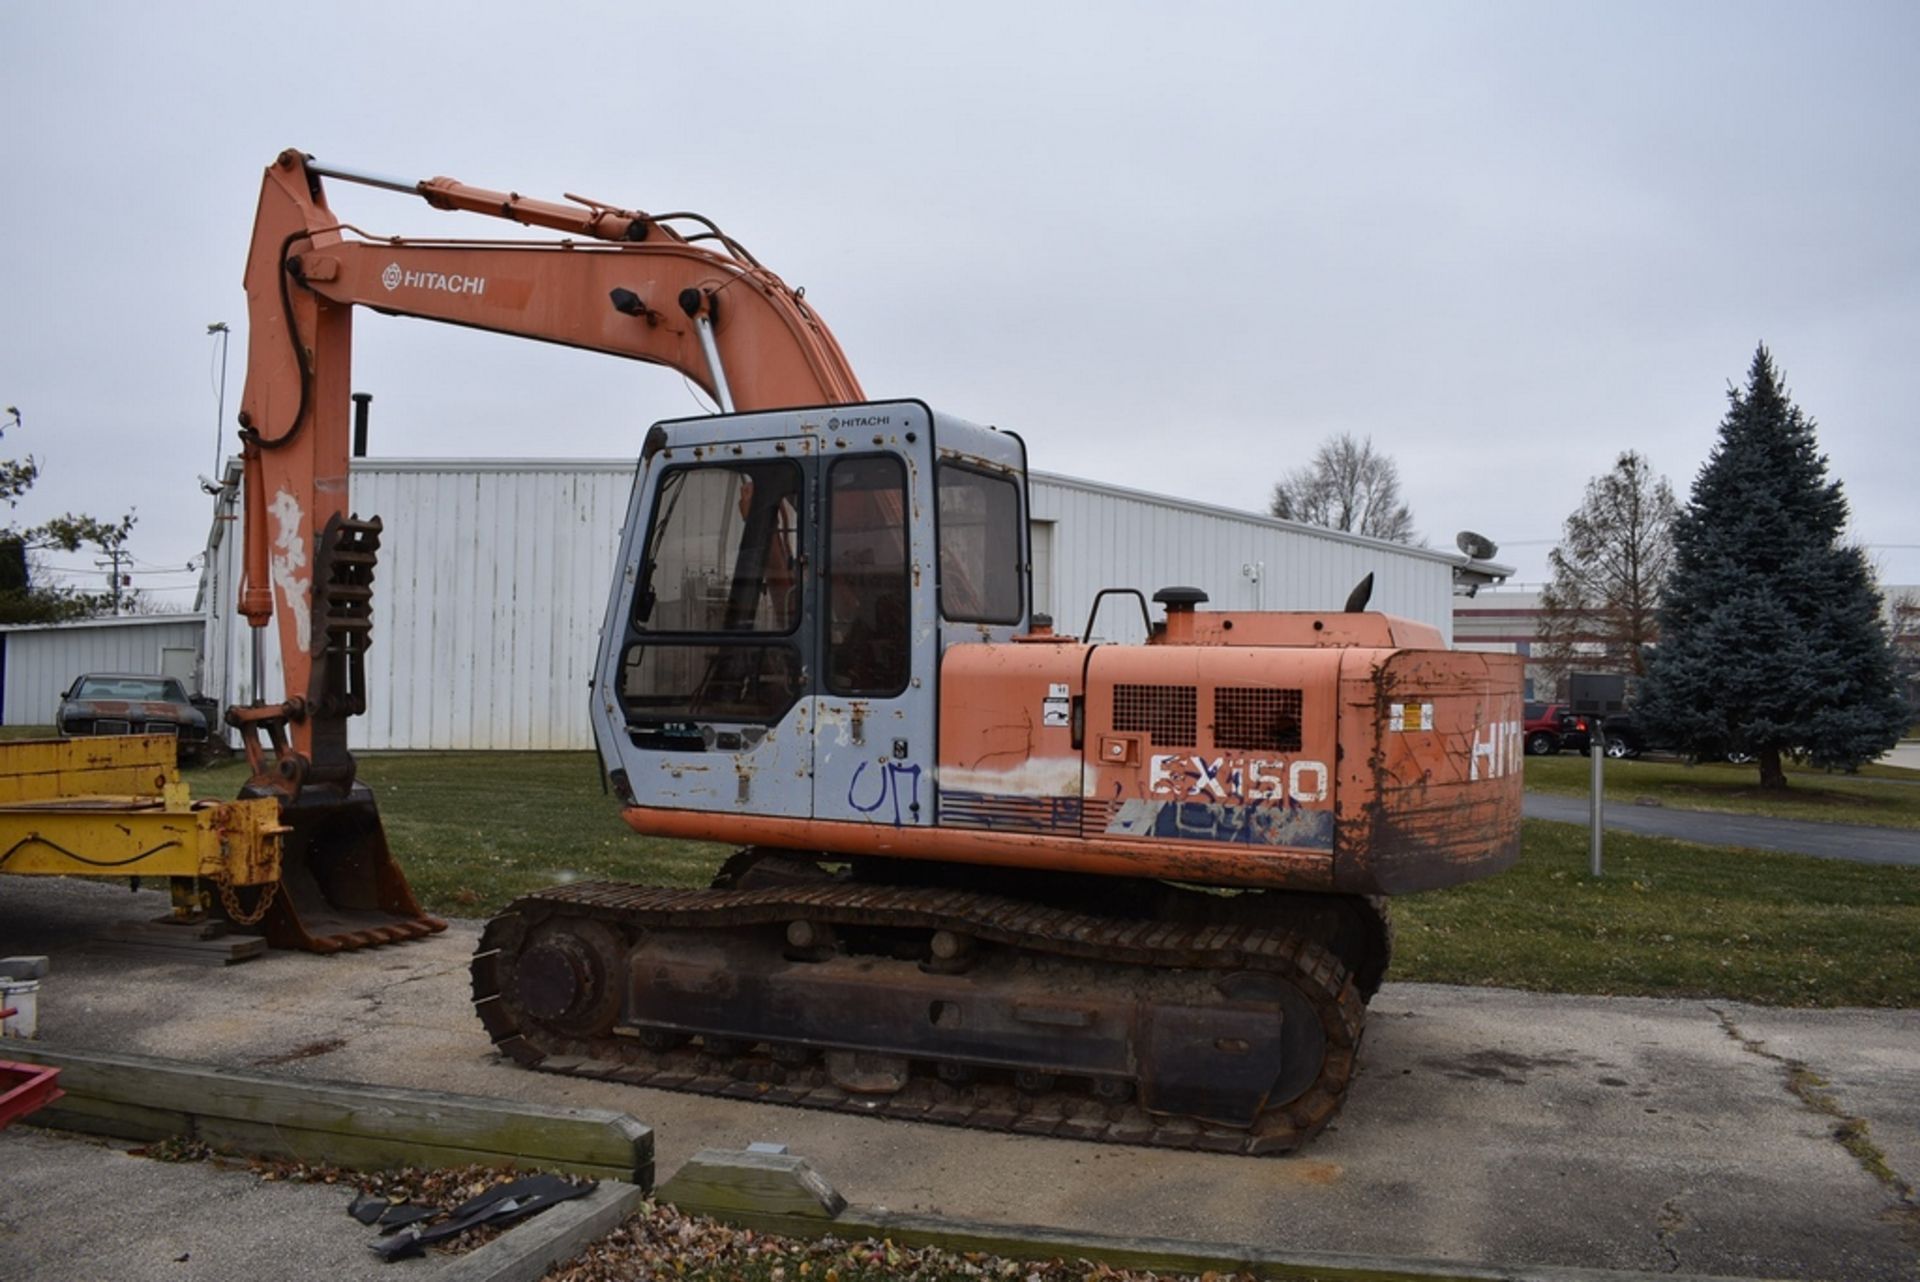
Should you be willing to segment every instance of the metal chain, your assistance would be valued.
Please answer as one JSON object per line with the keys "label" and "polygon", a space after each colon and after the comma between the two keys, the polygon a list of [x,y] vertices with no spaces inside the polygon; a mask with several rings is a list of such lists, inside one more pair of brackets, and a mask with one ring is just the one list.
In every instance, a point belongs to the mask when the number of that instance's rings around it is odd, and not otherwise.
{"label": "metal chain", "polygon": [[238,925],[249,926],[257,924],[270,909],[281,884],[277,881],[267,884],[261,893],[254,910],[250,915],[240,908],[237,894],[232,881],[224,878],[217,882],[223,907],[231,921]]}

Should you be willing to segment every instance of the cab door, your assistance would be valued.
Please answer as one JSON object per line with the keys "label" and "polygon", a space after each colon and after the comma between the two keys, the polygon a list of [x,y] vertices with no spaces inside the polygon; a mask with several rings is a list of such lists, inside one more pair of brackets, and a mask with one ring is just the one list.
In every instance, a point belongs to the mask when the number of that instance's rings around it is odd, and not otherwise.
{"label": "cab door", "polygon": [[813,437],[795,432],[783,421],[736,420],[715,425],[741,435],[701,446],[663,450],[649,460],[638,475],[621,557],[623,574],[611,607],[596,699],[596,739],[635,806],[805,819],[811,809],[811,685],[817,627],[806,579],[815,541]]}
{"label": "cab door", "polygon": [[826,449],[817,461],[819,533],[815,610],[813,817],[903,828],[931,825],[934,819],[936,588],[930,553],[935,537],[930,471],[914,442],[928,437],[925,425],[916,433],[897,411],[873,446],[860,450]]}

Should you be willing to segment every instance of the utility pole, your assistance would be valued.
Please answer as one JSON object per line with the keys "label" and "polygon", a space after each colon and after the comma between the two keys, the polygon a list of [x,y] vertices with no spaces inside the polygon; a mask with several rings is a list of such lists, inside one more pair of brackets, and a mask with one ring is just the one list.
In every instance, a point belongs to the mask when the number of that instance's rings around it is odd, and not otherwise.
{"label": "utility pole", "polygon": [[122,560],[131,560],[131,554],[121,547],[113,547],[106,550],[108,560],[96,561],[96,568],[110,569],[109,583],[114,617],[119,617],[121,608],[123,580],[121,566]]}

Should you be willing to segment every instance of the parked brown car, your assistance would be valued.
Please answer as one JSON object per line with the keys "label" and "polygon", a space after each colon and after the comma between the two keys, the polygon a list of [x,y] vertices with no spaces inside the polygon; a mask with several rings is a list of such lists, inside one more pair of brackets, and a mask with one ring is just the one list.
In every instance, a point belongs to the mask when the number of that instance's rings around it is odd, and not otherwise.
{"label": "parked brown car", "polygon": [[77,677],[61,699],[56,724],[62,736],[163,734],[176,736],[180,740],[179,753],[181,760],[197,760],[204,754],[208,739],[207,717],[193,705],[183,685],[174,678],[136,674],[88,674]]}

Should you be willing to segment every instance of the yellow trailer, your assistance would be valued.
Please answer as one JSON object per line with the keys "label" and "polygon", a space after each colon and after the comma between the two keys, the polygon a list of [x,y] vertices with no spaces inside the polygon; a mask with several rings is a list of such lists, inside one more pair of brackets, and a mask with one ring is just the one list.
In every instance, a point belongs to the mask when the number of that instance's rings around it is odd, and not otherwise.
{"label": "yellow trailer", "polygon": [[195,802],[176,765],[176,741],[165,735],[0,742],[0,875],[168,878],[176,917],[190,921],[211,909],[216,895],[226,918],[244,926],[259,922],[269,909],[281,880],[282,824],[278,802],[271,798]]}

